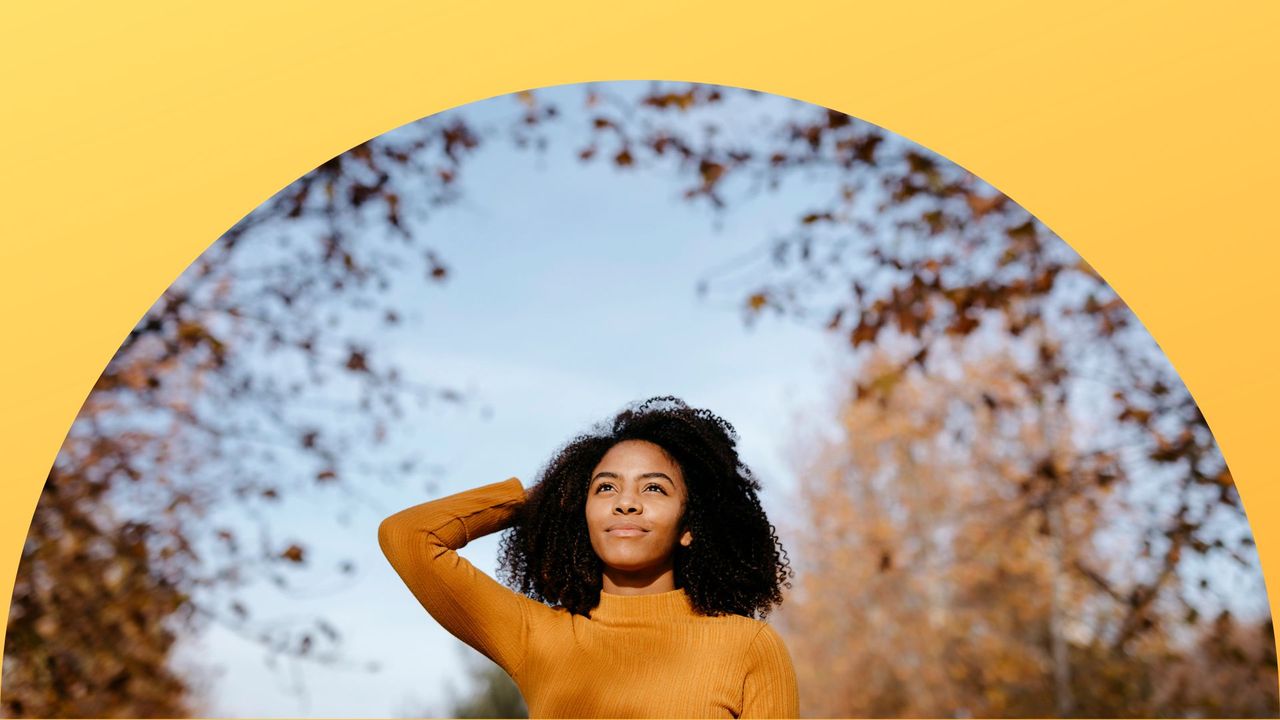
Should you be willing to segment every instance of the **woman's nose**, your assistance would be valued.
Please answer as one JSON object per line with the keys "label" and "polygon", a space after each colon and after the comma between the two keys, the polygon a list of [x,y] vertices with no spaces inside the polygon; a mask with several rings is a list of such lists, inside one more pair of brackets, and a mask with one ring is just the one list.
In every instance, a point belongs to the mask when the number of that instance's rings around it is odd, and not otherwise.
{"label": "woman's nose", "polygon": [[628,514],[639,513],[640,509],[639,505],[626,496],[619,495],[615,507],[615,513]]}

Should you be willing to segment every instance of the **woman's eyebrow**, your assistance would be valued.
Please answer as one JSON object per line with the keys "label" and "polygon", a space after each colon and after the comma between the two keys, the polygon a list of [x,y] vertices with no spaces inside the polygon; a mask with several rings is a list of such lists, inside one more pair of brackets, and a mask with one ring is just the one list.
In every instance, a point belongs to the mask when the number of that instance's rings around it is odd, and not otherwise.
{"label": "woman's eyebrow", "polygon": [[[639,479],[661,478],[666,480],[674,486],[674,482],[667,474],[660,472],[649,472],[640,474]],[[616,479],[620,479],[619,474],[609,471],[601,471],[592,478],[592,482],[600,478],[605,477]]]}

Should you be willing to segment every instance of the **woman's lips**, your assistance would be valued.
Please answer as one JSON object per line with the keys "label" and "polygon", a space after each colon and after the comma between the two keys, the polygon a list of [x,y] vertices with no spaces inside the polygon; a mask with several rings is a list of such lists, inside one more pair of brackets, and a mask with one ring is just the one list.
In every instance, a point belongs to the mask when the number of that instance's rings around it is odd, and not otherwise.
{"label": "woman's lips", "polygon": [[641,528],[633,526],[621,526],[608,529],[606,532],[612,535],[626,537],[638,536],[648,532]]}

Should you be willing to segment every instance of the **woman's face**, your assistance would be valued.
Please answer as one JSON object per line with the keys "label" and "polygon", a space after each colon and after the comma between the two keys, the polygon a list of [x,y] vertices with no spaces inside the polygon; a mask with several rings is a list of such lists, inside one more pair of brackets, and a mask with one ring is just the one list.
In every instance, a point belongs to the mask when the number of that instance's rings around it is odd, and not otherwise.
{"label": "woman's face", "polygon": [[623,574],[638,584],[670,572],[676,545],[688,546],[692,540],[691,533],[680,529],[687,497],[685,480],[678,465],[656,444],[639,440],[629,440],[613,445],[592,471],[586,504],[586,516],[591,544],[595,552],[609,570]]}

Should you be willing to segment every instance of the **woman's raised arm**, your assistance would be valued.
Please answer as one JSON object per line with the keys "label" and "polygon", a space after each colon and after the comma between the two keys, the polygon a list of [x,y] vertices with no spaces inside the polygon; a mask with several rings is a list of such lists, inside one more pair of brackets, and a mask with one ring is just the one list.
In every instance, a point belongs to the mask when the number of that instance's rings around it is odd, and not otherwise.
{"label": "woman's raised arm", "polygon": [[509,589],[481,571],[455,552],[473,539],[509,527],[515,509],[524,502],[525,492],[518,478],[512,478],[410,507],[383,520],[378,529],[379,544],[386,558],[422,605],[445,629],[498,664],[514,678],[519,672],[525,651],[531,614],[547,606]]}

